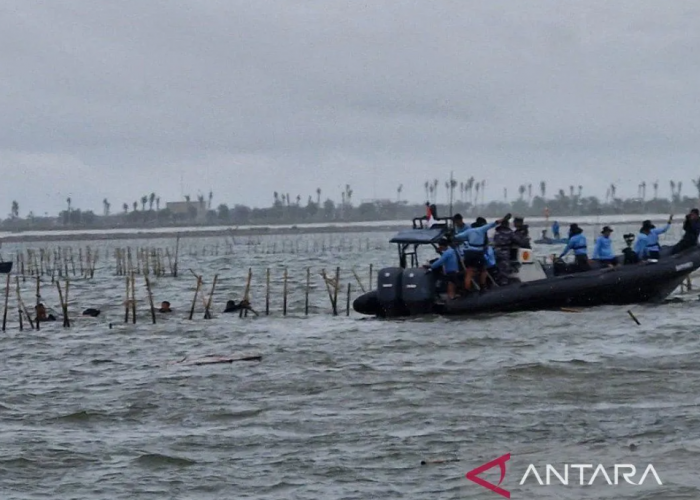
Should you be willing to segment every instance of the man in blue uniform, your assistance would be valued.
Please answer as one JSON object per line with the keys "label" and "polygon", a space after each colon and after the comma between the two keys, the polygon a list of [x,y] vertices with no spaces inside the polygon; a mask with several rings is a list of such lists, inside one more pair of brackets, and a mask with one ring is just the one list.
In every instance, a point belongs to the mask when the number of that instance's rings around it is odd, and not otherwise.
{"label": "man in blue uniform", "polygon": [[553,225],[552,226],[553,238],[555,239],[559,239],[560,237],[560,227],[558,221],[554,221]]}
{"label": "man in blue uniform", "polygon": [[576,267],[579,272],[590,270],[587,253],[587,242],[582,229],[576,224],[571,224],[569,233],[570,237],[564,250],[559,257],[560,259],[567,255],[569,251],[573,250],[575,258],[575,263]]}
{"label": "man in blue uniform", "polygon": [[438,250],[442,256],[428,266],[424,266],[433,271],[442,269],[447,282],[447,294],[450,299],[454,299],[456,295],[456,285],[460,268],[458,255],[454,248],[450,248],[448,240],[443,238],[438,241]]}
{"label": "man in blue uniform", "polygon": [[651,220],[644,220],[641,229],[634,246],[634,250],[640,260],[646,260],[657,261],[660,257],[659,235],[665,233],[671,227],[672,215],[668,219],[667,225],[662,228],[657,228],[652,224]]}
{"label": "man in blue uniform", "polygon": [[[488,224],[483,217],[478,217],[471,227],[455,235],[455,240],[460,241],[464,241],[464,264],[466,269],[464,285],[467,291],[471,290],[473,277],[475,272],[479,270],[479,286],[482,291],[486,283],[487,277],[485,269],[485,260],[484,256],[487,244],[487,231],[502,222],[503,218]],[[511,216],[509,214],[503,219],[507,219]]]}
{"label": "man in blue uniform", "polygon": [[612,243],[610,236],[613,231],[609,226],[605,226],[601,232],[601,234],[596,240],[593,252],[592,259],[600,262],[600,263],[609,267],[614,267],[618,265],[618,261],[612,249]]}

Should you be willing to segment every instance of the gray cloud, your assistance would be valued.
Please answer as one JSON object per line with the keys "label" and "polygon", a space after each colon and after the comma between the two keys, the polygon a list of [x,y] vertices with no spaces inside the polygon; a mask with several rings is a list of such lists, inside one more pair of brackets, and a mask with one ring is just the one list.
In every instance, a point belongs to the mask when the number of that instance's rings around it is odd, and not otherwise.
{"label": "gray cloud", "polygon": [[697,85],[700,80],[700,7],[694,1],[663,3],[649,1],[565,3],[550,0],[531,3],[464,1],[423,2],[277,1],[74,1],[67,3],[14,0],[0,6],[0,64],[0,166],[5,176],[0,192],[5,200],[17,199],[25,211],[56,211],[70,195],[77,205],[99,210],[105,196],[117,207],[155,189],[164,200],[214,189],[216,202],[268,205],[273,189],[305,197],[319,187],[336,198],[346,181],[353,185],[357,199],[392,196],[400,182],[409,198],[421,199],[424,179],[449,176],[487,178],[487,197],[500,198],[504,186],[514,195],[517,184],[547,179],[551,189],[580,183],[601,196],[609,182],[620,182],[619,194],[634,195],[639,180],[688,179],[698,175]]}

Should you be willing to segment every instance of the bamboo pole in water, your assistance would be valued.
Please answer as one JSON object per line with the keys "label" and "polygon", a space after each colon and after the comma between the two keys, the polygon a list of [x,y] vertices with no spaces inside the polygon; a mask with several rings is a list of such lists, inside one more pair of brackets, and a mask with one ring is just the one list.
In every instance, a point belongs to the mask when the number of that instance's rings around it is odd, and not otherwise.
{"label": "bamboo pole in water", "polygon": [[136,307],[135,286],[135,275],[133,271],[132,270],[131,277],[131,282],[132,304],[131,302],[132,310],[132,323],[136,325]]}
{"label": "bamboo pole in water", "polygon": [[286,316],[287,314],[287,278],[289,277],[288,272],[286,266],[284,269],[284,278],[282,296],[282,316]]}
{"label": "bamboo pole in water", "polygon": [[347,291],[346,310],[346,316],[349,316],[350,312],[350,308],[351,290],[351,283],[347,283]]}
{"label": "bamboo pole in water", "polygon": [[[249,268],[245,290],[244,297],[245,302],[249,305],[249,301],[250,291],[252,276],[252,268]],[[241,309],[239,314],[239,318],[244,316],[247,318],[248,308]]]}
{"label": "bamboo pole in water", "polygon": [[179,251],[180,235],[178,232],[176,240],[176,246],[174,259],[173,274],[174,277],[177,277],[178,273],[178,263]]}
{"label": "bamboo pole in water", "polygon": [[152,293],[150,283],[148,276],[145,276],[145,282],[147,290],[149,300],[150,308],[152,319],[152,323],[156,325],[156,315],[155,310]]}
{"label": "bamboo pole in water", "polygon": [[6,283],[5,297],[4,306],[3,318],[2,327],[3,332],[6,331],[6,326],[8,311],[8,305],[10,289],[10,283],[11,277],[8,272]]}
{"label": "bamboo pole in water", "polygon": [[128,276],[126,276],[125,281],[126,281],[125,312],[125,323],[128,323],[129,313],[129,305],[130,295],[129,291],[130,285],[130,281]]}
{"label": "bamboo pole in water", "polygon": [[41,299],[40,290],[40,277],[41,276],[37,275],[36,280],[36,304],[37,308],[34,310],[37,312],[36,319],[36,328],[38,332],[40,329],[40,320],[38,316],[38,307],[40,303]]}
{"label": "bamboo pole in water", "polygon": [[334,287],[333,302],[332,300],[333,306],[333,315],[336,316],[338,315],[337,303],[339,286],[340,286],[340,279],[339,281],[340,273],[340,267],[337,267],[336,270]]}
{"label": "bamboo pole in water", "polygon": [[211,319],[210,308],[211,310],[212,301],[218,277],[218,274],[214,276],[214,278],[211,289],[206,305],[205,310],[204,319]]}
{"label": "bamboo pole in water", "polygon": [[65,291],[65,299],[63,307],[64,323],[63,327],[70,327],[70,322],[68,310],[69,296],[69,286],[70,282],[67,278],[66,280]]}
{"label": "bamboo pole in water", "polygon": [[270,268],[268,267],[266,271],[266,297],[265,314],[269,316],[270,302]]}
{"label": "bamboo pole in water", "polygon": [[309,309],[309,301],[310,285],[310,281],[311,271],[310,267],[307,267],[306,281],[305,298],[305,315],[309,316],[308,315]]}
{"label": "bamboo pole in water", "polygon": [[202,278],[201,276],[197,276],[197,281],[195,293],[190,311],[189,317],[189,321],[193,319],[194,312],[199,291],[202,284]]}

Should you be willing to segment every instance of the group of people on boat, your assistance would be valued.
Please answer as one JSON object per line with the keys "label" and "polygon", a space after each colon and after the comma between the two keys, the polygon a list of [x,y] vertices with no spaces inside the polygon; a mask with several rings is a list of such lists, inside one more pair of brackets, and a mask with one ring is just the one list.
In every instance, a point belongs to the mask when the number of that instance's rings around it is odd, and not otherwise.
{"label": "group of people on boat", "polygon": [[[480,291],[486,290],[489,275],[499,285],[504,285],[515,279],[511,277],[515,266],[513,260],[518,248],[531,248],[529,233],[523,218],[518,217],[513,220],[513,228],[510,227],[510,214],[499,220],[489,223],[482,217],[477,217],[475,221],[470,225],[465,222],[461,214],[456,214],[452,219],[454,227],[453,239],[443,238],[438,242],[440,257],[427,266],[432,270],[438,270],[442,268],[447,281],[447,293],[450,298],[455,298],[460,274],[464,271],[464,290],[470,292],[476,277]],[[496,228],[493,245],[489,245],[488,230]]]}
{"label": "group of people on boat", "polygon": [[[519,248],[531,248],[527,225],[521,217],[513,218],[513,228],[510,227],[510,214],[489,224],[483,217],[479,217],[470,225],[466,224],[460,213],[453,217],[454,233],[453,239],[443,238],[437,243],[440,257],[425,266],[434,271],[442,269],[447,282],[447,293],[449,298],[455,298],[460,275],[464,271],[464,290],[470,292],[476,274],[480,291],[486,290],[489,274],[496,285],[502,286],[519,280],[512,276],[517,266],[516,257]],[[662,256],[658,238],[672,226],[672,214],[664,227],[656,228],[649,219],[644,221],[632,248],[624,249],[624,265],[645,261],[657,262]],[[566,246],[558,257],[552,256],[556,267],[569,252],[573,252],[574,264],[569,272],[583,272],[591,269],[586,238],[582,229],[575,223],[570,225]],[[591,259],[597,261],[604,266],[613,267],[621,265],[613,250],[611,236],[614,229],[605,225],[595,242]],[[697,245],[700,234],[700,211],[696,207],[687,214],[683,226],[684,236],[671,250],[672,255]],[[489,246],[488,231],[495,228],[493,244]],[[555,236],[558,236],[558,222],[556,227]]]}

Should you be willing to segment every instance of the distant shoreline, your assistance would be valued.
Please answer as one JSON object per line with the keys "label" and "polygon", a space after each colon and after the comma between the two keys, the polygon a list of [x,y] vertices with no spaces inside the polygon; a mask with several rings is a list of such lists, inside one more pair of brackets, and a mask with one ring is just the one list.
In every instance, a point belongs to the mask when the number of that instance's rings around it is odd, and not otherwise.
{"label": "distant shoreline", "polygon": [[[147,239],[176,238],[179,234],[181,238],[226,236],[237,237],[275,235],[293,235],[335,233],[372,232],[388,232],[412,228],[411,220],[392,220],[345,223],[327,223],[287,225],[228,227],[220,226],[172,228],[86,230],[60,230],[9,232],[0,233],[0,242],[7,243],[66,241],[100,241],[130,239]],[[668,215],[660,214],[622,214],[616,215],[576,217],[570,216],[557,218],[564,233],[568,224],[575,222],[582,226],[587,226],[641,223],[644,219],[650,219],[655,222],[661,222],[667,219]],[[531,227],[531,236],[540,236],[535,230],[545,228],[547,220],[543,217],[530,217],[525,220]],[[674,220],[679,224],[683,219],[683,214],[674,216]],[[556,219],[550,216],[549,225]]]}

